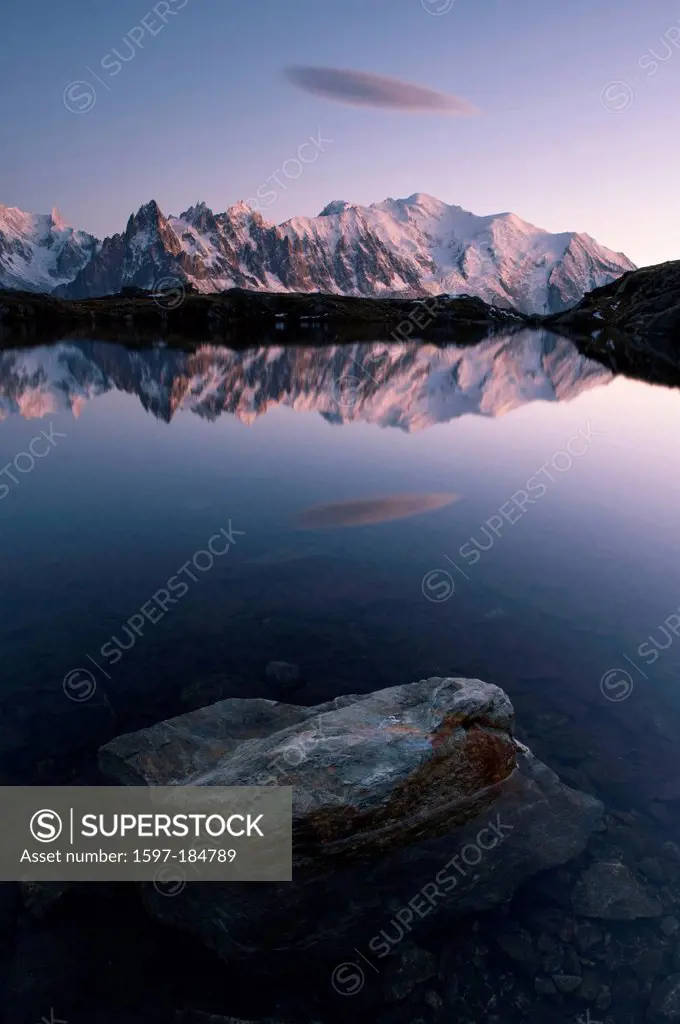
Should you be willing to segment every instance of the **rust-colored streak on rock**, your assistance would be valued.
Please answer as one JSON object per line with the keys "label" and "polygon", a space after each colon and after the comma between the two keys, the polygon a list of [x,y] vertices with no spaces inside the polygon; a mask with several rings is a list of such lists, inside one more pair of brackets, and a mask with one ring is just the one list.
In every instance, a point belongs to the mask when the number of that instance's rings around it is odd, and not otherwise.
{"label": "rust-colored streak on rock", "polygon": [[451,741],[456,732],[467,724],[467,716],[461,713],[447,715],[442,723],[431,738],[431,745],[434,752],[441,755],[448,753],[451,745]]}
{"label": "rust-colored streak on rock", "polygon": [[460,724],[461,716],[452,716],[446,721],[445,730],[451,741],[457,731],[461,733],[448,751],[445,737],[438,743],[433,755],[400,786],[396,788],[390,801],[383,807],[362,814],[349,805],[338,809],[325,809],[309,817],[302,828],[296,831],[296,845],[322,848],[321,853],[350,856],[406,844],[448,832],[452,827],[463,824],[497,799],[501,785],[516,768],[516,749],[512,736],[502,731],[474,726],[465,731]]}
{"label": "rust-colored streak on rock", "polygon": [[[476,714],[474,718],[467,714],[460,712],[446,715],[440,725],[433,734],[431,738],[432,749],[438,752],[445,752],[452,737],[459,728],[485,727],[489,729],[498,731],[498,723],[490,716],[482,714]],[[510,721],[515,721],[513,715]]]}
{"label": "rust-colored streak on rock", "polygon": [[516,747],[512,738],[504,734],[493,733],[485,728],[475,727],[468,730],[465,745],[463,749],[461,760],[469,769],[471,776],[471,781],[475,778],[484,785],[492,785],[508,777],[516,766]]}

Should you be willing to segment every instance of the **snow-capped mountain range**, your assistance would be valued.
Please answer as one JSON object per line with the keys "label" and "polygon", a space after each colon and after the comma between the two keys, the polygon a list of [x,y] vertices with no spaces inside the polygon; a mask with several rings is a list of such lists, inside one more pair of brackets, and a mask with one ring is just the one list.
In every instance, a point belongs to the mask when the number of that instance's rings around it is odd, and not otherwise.
{"label": "snow-capped mountain range", "polygon": [[190,353],[162,348],[138,351],[103,342],[63,342],[53,346],[0,352],[0,420],[14,414],[33,419],[67,411],[77,417],[86,403],[114,390],[136,396],[146,411],[168,423],[177,415],[189,412],[211,421],[227,413],[249,425],[276,405],[322,416],[333,425],[360,422],[414,432],[470,414],[497,418],[533,401],[569,401],[589,388],[610,383],[614,374],[586,357],[570,341],[545,332],[523,331],[510,336],[497,335],[477,345],[440,347],[418,343],[338,345],[311,349],[262,347],[239,351],[208,344]]}
{"label": "snow-capped mountain range", "polygon": [[261,214],[242,202],[217,215],[201,202],[177,216],[166,216],[153,199],[129,218],[125,231],[100,241],[89,234],[67,228],[58,215],[30,215],[0,205],[0,287],[53,292],[66,298],[84,298],[116,293],[127,286],[153,290],[182,282],[206,293],[238,287],[264,291],[321,292],[358,296],[422,296],[430,294],[476,295],[488,302],[530,313],[557,312],[574,305],[587,291],[612,281],[635,266],[623,255],[604,248],[588,235],[572,232],[552,234],[507,213],[481,217],[419,192],[406,199],[390,199],[364,207],[341,201],[332,202],[315,218],[298,217],[279,225],[264,220]]}

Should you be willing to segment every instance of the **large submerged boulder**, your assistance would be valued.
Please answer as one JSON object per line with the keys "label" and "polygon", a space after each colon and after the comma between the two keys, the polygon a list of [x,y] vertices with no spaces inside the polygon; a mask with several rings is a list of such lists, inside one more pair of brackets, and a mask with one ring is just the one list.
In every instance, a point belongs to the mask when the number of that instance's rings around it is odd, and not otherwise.
{"label": "large submerged boulder", "polygon": [[398,924],[401,934],[457,915],[484,910],[507,900],[527,877],[578,856],[602,817],[602,807],[594,797],[570,789],[513,737],[513,707],[503,690],[475,679],[435,678],[306,708],[257,699],[229,699],[109,742],[100,752],[100,769],[114,782],[140,785],[289,785],[293,787],[293,882],[264,884],[189,882],[172,899],[150,885],[143,887],[146,904],[160,920],[192,931],[227,960],[241,959],[253,972],[308,970],[311,958],[327,960],[362,944],[379,957],[390,952],[387,928]]}
{"label": "large submerged boulder", "polygon": [[610,920],[622,920],[627,921],[643,918],[659,917],[663,912],[663,907],[659,900],[649,895],[625,864],[615,861],[595,861],[589,867],[576,884],[572,893],[572,905],[575,913],[580,916]]}

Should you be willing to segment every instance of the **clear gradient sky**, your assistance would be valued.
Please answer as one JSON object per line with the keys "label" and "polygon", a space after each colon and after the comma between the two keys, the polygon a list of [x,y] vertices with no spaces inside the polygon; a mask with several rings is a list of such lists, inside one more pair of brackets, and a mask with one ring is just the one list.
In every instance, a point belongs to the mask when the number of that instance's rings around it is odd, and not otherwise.
{"label": "clear gradient sky", "polygon": [[[317,130],[334,143],[295,181],[289,180],[265,216],[279,223],[297,214],[315,215],[333,198],[363,204],[424,191],[481,215],[509,210],[549,231],[582,230],[641,265],[679,258],[677,179],[679,161],[680,9],[676,0],[520,0],[335,0],[170,0],[177,10],[164,25],[152,14],[135,55],[115,77],[101,67],[113,50],[131,53],[123,38],[138,25],[157,0],[64,0],[35,2],[4,6],[0,42],[0,202],[40,213],[57,206],[68,222],[102,236],[122,229],[130,212],[154,197],[165,212],[177,214],[201,198],[217,212],[255,192]],[[466,98],[481,111],[471,118],[397,112],[344,105],[299,91],[281,75],[288,65],[330,66],[388,75]],[[63,90],[77,79],[94,85],[97,100],[86,114],[68,111]],[[438,16],[423,9],[446,7]]]}

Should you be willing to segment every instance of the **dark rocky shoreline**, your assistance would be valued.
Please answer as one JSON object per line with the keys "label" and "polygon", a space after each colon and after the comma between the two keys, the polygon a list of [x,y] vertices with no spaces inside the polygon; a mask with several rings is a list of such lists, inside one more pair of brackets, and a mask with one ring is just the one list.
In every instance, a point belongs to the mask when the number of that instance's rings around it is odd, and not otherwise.
{"label": "dark rocky shoreline", "polygon": [[420,336],[433,326],[482,325],[493,327],[543,326],[581,338],[605,332],[612,338],[663,339],[675,346],[680,338],[680,260],[629,271],[613,282],[589,292],[574,306],[564,312],[546,315],[528,315],[511,308],[491,305],[474,296],[432,296],[426,299],[348,297],[334,294],[257,292],[237,287],[221,293],[201,293],[179,281],[156,293],[129,287],[119,294],[89,299],[69,300],[46,294],[0,289],[0,339],[11,331],[29,334],[46,332],[59,336],[66,331],[94,329],[130,333],[161,330],[179,335],[210,331],[218,336],[234,323],[263,329],[287,326],[351,325],[355,329],[369,324],[375,329],[395,330],[410,321],[399,333],[398,341]]}
{"label": "dark rocky shoreline", "polygon": [[21,342],[36,343],[47,338],[51,341],[64,337],[93,337],[143,346],[161,337],[168,344],[184,345],[199,338],[244,347],[243,338],[273,344],[291,343],[291,332],[298,343],[313,344],[320,336],[327,344],[331,333],[334,341],[360,340],[363,331],[368,341],[383,337],[399,342],[420,337],[448,337],[452,328],[463,331],[471,341],[482,339],[491,330],[511,330],[525,325],[530,319],[514,311],[489,305],[476,297],[433,297],[427,300],[372,299],[316,294],[258,293],[237,289],[215,294],[201,294],[181,289],[156,295],[129,289],[120,295],[87,300],[66,300],[35,293],[0,291],[0,348]]}
{"label": "dark rocky shoreline", "polygon": [[545,320],[546,325],[554,325],[579,334],[601,331],[612,331],[632,339],[651,339],[669,342],[676,350],[680,339],[680,261],[670,261],[666,263],[629,272],[610,284],[593,290],[571,309],[565,312],[549,316]]}
{"label": "dark rocky shoreline", "polygon": [[145,348],[161,340],[166,346],[184,349],[213,343],[240,349],[254,345],[322,345],[384,340],[397,343],[420,339],[435,344],[473,344],[496,332],[511,333],[524,327],[546,328],[573,341],[585,354],[626,375],[676,386],[680,381],[680,260],[627,273],[611,284],[594,290],[567,312],[545,316],[530,316],[511,309],[488,305],[479,298],[436,296],[429,299],[359,298],[321,294],[260,293],[237,288],[218,294],[198,294],[182,285],[156,295],[129,288],[119,295],[87,300],[65,300],[42,294],[0,290],[0,348],[50,343],[63,339],[113,340],[132,348]]}

